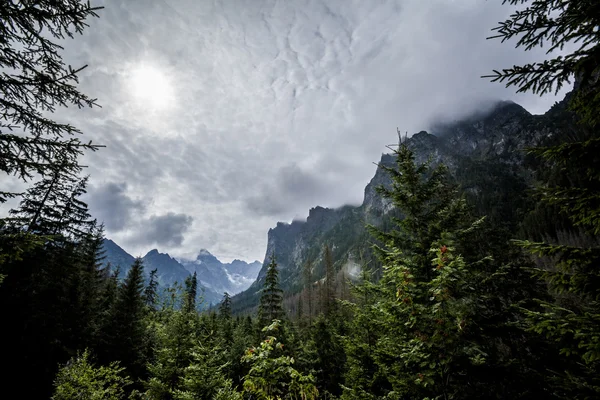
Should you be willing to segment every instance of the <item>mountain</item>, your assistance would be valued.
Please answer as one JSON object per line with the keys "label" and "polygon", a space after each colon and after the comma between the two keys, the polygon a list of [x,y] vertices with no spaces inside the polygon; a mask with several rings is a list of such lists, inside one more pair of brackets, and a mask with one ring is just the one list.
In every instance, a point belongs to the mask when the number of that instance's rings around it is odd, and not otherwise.
{"label": "mountain", "polygon": [[206,249],[201,249],[195,260],[183,259],[178,260],[190,273],[196,272],[199,280],[204,285],[214,291],[222,294],[225,292],[232,294],[238,293],[248,288],[255,280],[262,265],[258,260],[250,264],[240,260],[235,260],[230,263],[222,263]]}
{"label": "mountain", "polygon": [[[146,273],[156,269],[158,278],[159,286],[164,287],[168,287],[176,283],[183,285],[187,277],[191,275],[189,271],[175,259],[168,254],[159,252],[154,248],[142,258]],[[205,285],[197,274],[198,284],[198,292],[202,294],[205,305],[216,304],[222,300],[223,293],[215,291]]]}
{"label": "mountain", "polygon": [[110,263],[112,270],[116,270],[118,267],[120,271],[119,277],[124,278],[133,263],[135,258],[119,246],[113,241],[109,239],[104,239],[103,244],[103,248],[104,256],[103,265],[105,266]]}
{"label": "mountain", "polygon": [[[239,260],[235,260],[230,263],[223,264],[207,250],[202,249],[195,260],[177,260],[168,254],[160,253],[157,249],[153,249],[142,258],[146,275],[149,276],[150,271],[157,268],[157,278],[161,287],[167,287],[172,285],[176,282],[182,285],[187,277],[196,272],[200,290],[204,292],[204,300],[208,305],[220,302],[224,292],[235,294],[247,289],[256,278],[263,264],[258,261],[249,263]],[[105,267],[109,263],[114,271],[118,266],[120,270],[119,278],[124,278],[135,258],[110,239],[105,239],[103,243],[104,258],[103,263]]]}
{"label": "mountain", "polygon": [[[514,228],[523,217],[523,210],[527,209],[525,191],[533,183],[531,163],[523,150],[528,147],[539,145],[555,138],[572,117],[565,110],[565,99],[543,115],[533,115],[514,102],[498,102],[487,111],[475,114],[461,120],[435,124],[429,131],[418,132],[407,139],[407,143],[415,153],[417,162],[424,162],[430,159],[434,165],[442,162],[448,166],[451,176],[461,187],[478,214],[485,215],[494,224]],[[294,221],[290,224],[280,222],[268,232],[268,241],[264,263],[256,281],[245,291],[233,297],[233,311],[242,313],[254,310],[259,301],[259,291],[263,285],[270,254],[275,253],[279,268],[280,284],[287,297],[299,292],[303,288],[302,267],[310,260],[312,267],[312,275],[315,281],[324,277],[322,251],[325,244],[330,246],[336,269],[351,275],[356,273],[359,259],[371,260],[370,248],[371,240],[364,226],[368,223],[385,228],[391,216],[402,217],[392,206],[377,194],[376,187],[390,185],[390,178],[385,170],[379,168],[365,189],[363,204],[359,206],[346,206],[336,209],[317,207],[312,208],[306,221]],[[395,160],[392,154],[382,154],[380,165],[393,166]]]}

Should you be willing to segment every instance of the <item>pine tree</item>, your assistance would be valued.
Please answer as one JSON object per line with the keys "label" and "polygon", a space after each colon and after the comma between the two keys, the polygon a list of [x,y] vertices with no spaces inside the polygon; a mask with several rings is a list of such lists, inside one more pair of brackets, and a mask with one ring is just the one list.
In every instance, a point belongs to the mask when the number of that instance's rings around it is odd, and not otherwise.
{"label": "pine tree", "polygon": [[197,276],[195,271],[193,275],[189,276],[185,279],[185,290],[184,305],[183,310],[186,312],[196,312],[197,284]]}
{"label": "pine tree", "polygon": [[550,371],[546,373],[555,377],[554,391],[559,397],[570,398],[596,397],[600,395],[600,301],[600,273],[598,267],[600,260],[600,250],[596,244],[600,230],[600,181],[599,164],[600,140],[598,136],[600,124],[600,38],[598,34],[600,23],[600,7],[597,1],[546,1],[535,1],[524,9],[516,12],[496,29],[499,33],[493,37],[506,40],[518,37],[518,44],[527,50],[550,43],[550,50],[562,49],[565,44],[577,42],[579,47],[574,51],[540,63],[518,66],[495,73],[493,81],[508,81],[507,86],[517,86],[520,92],[532,92],[542,95],[560,87],[575,76],[575,87],[569,102],[570,109],[576,112],[579,122],[578,131],[583,132],[574,139],[553,146],[531,149],[530,153],[539,157],[545,162],[543,166],[556,173],[559,179],[549,180],[538,190],[539,199],[548,207],[554,207],[568,218],[581,239],[577,244],[556,240],[544,242],[517,241],[522,247],[540,258],[538,267],[533,269],[534,274],[549,285],[554,301],[539,300],[544,311],[528,308],[523,309],[530,321],[530,329],[557,343],[564,357],[563,372]]}
{"label": "pine tree", "polygon": [[392,188],[378,188],[379,193],[389,200],[403,215],[402,219],[396,217],[394,230],[384,232],[371,226],[370,230],[380,242],[375,248],[383,265],[383,276],[378,285],[382,295],[376,307],[374,317],[380,324],[380,331],[375,348],[374,360],[378,367],[377,372],[385,376],[390,396],[401,398],[456,398],[465,384],[462,380],[471,365],[482,364],[485,360],[478,344],[470,342],[465,336],[470,329],[475,308],[473,294],[469,288],[474,279],[468,272],[465,260],[455,252],[454,240],[463,232],[474,227],[468,214],[465,200],[459,197],[455,188],[450,185],[447,169],[442,165],[432,169],[429,161],[420,165],[415,162],[414,154],[404,142],[394,149],[396,168],[386,167],[392,178]]}
{"label": "pine tree", "polygon": [[[99,146],[83,142],[77,137],[81,132],[71,125],[54,121],[47,116],[58,108],[70,105],[94,107],[96,101],[79,92],[76,87],[79,72],[85,67],[76,70],[65,65],[61,53],[64,38],[73,38],[76,33],[81,34],[86,26],[86,19],[99,16],[95,13],[103,7],[92,7],[89,3],[79,0],[70,0],[61,2],[39,2],[34,8],[28,2],[1,2],[0,7],[0,18],[3,22],[3,28],[0,32],[0,42],[4,44],[0,49],[0,90],[2,101],[0,112],[0,170],[24,181],[33,178],[34,174],[51,177],[57,161],[68,171],[76,174],[80,169],[77,157],[87,150],[96,151]],[[0,190],[0,203],[17,194]],[[13,130],[21,130],[25,135],[18,133]]]}
{"label": "pine tree", "polygon": [[232,314],[231,313],[231,298],[229,294],[230,293],[225,292],[223,298],[223,299],[219,307],[219,316],[222,318],[227,319],[231,319]]}
{"label": "pine tree", "polygon": [[279,288],[279,281],[277,265],[274,252],[270,258],[270,262],[267,271],[264,286],[261,293],[259,308],[259,319],[261,326],[265,326],[270,325],[271,321],[282,318],[284,314],[282,303],[283,299],[282,295],[283,291]]}
{"label": "pine tree", "polygon": [[[39,182],[24,195],[19,208],[10,211],[11,217],[3,222],[2,242],[21,246],[14,238],[24,239],[26,251],[14,251],[0,267],[0,274],[6,276],[0,289],[0,301],[5,309],[4,322],[12,328],[5,333],[11,345],[4,354],[5,359],[13,365],[6,377],[15,383],[24,376],[22,370],[26,369],[37,376],[38,385],[24,388],[23,396],[30,397],[47,396],[58,364],[66,362],[75,352],[92,343],[98,317],[98,285],[102,285],[98,269],[99,249],[98,245],[101,235],[87,211],[87,207],[78,197],[85,192],[86,179],[78,180],[71,174],[65,174],[63,170],[57,170],[53,177]],[[32,236],[37,238],[34,246],[30,246],[29,240]]]}
{"label": "pine tree", "polygon": [[330,316],[335,310],[336,300],[335,298],[336,292],[335,271],[330,247],[327,245],[325,245],[324,250],[324,255],[323,255],[325,267],[325,282],[323,294],[323,311],[326,316]]}
{"label": "pine tree", "polygon": [[156,308],[158,292],[157,291],[158,287],[157,272],[156,268],[150,272],[149,282],[144,291],[144,301],[146,305],[152,309]]}
{"label": "pine tree", "polygon": [[118,289],[117,296],[112,309],[108,328],[112,339],[110,344],[113,361],[120,361],[122,366],[126,368],[128,375],[135,379],[145,376],[146,357],[145,352],[146,329],[144,320],[145,314],[145,307],[143,295],[144,286],[143,267],[143,262],[141,258],[136,258],[125,279]]}
{"label": "pine tree", "polygon": [[312,264],[311,260],[307,260],[303,266],[304,291],[306,299],[308,318],[308,326],[312,325],[313,307],[313,285],[312,268]]}
{"label": "pine tree", "polygon": [[88,177],[81,179],[61,167],[56,169],[50,177],[42,179],[26,192],[18,208],[10,211],[10,218],[6,220],[15,230],[25,231],[32,234],[44,236],[55,236],[59,235],[65,239],[77,241],[84,237],[94,223],[91,219],[85,203],[78,198],[84,193]]}
{"label": "pine tree", "polygon": [[200,322],[197,314],[177,309],[173,306],[161,309],[156,313],[154,327],[155,344],[153,361],[148,364],[149,379],[146,385],[147,395],[152,399],[173,399],[179,391],[183,390],[183,379],[186,369],[192,363],[192,350],[199,339],[198,334],[200,330]]}

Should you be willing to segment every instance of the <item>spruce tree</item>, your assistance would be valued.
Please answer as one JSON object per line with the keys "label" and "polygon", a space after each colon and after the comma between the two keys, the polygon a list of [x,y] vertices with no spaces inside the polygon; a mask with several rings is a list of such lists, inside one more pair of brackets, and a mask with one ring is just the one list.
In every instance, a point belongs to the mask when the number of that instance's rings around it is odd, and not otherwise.
{"label": "spruce tree", "polygon": [[308,260],[304,263],[303,268],[304,294],[306,300],[308,320],[308,326],[312,325],[313,307],[313,287],[312,264],[312,260]]}
{"label": "spruce tree", "polygon": [[112,308],[108,327],[111,338],[110,348],[113,361],[120,361],[122,366],[126,368],[128,375],[135,379],[144,377],[146,372],[146,345],[145,307],[143,295],[144,286],[143,267],[143,262],[141,258],[136,258],[125,279],[118,289],[117,296]]}
{"label": "spruce tree", "polygon": [[261,326],[268,326],[274,320],[278,320],[282,318],[284,314],[282,303],[283,300],[282,291],[279,286],[279,281],[277,265],[274,252],[273,254],[272,252],[265,279],[265,282],[261,294],[259,308],[259,321]]}
{"label": "spruce tree", "polygon": [[219,316],[222,318],[227,319],[231,319],[232,314],[231,313],[231,298],[229,294],[230,293],[225,292],[223,298],[223,299],[219,307]]}
{"label": "spruce tree", "polygon": [[[445,166],[431,167],[431,160],[423,164],[416,164],[414,154],[406,144],[401,142],[394,152],[396,167],[385,167],[393,180],[390,188],[378,187],[379,193],[401,212],[403,218],[394,218],[395,225],[391,231],[383,231],[372,226],[368,228],[379,241],[375,248],[383,265],[383,276],[377,286],[381,294],[375,309],[367,311],[379,323],[379,330],[372,357],[377,365],[374,378],[385,379],[378,390],[394,398],[456,398],[466,383],[464,379],[470,367],[486,362],[479,345],[466,339],[466,335],[472,327],[472,318],[474,314],[474,296],[470,287],[476,276],[469,274],[465,260],[457,253],[454,242],[463,232],[474,228],[473,219],[469,217],[465,200],[458,196],[457,191],[451,184]],[[359,398],[366,388],[358,386],[344,394],[348,398]]]}
{"label": "spruce tree", "polygon": [[330,247],[326,244],[324,247],[323,257],[325,266],[325,282],[322,299],[323,306],[322,307],[323,311],[326,316],[330,316],[335,311],[336,301],[335,297],[336,295],[335,269],[334,266]]}
{"label": "spruce tree", "polygon": [[[80,166],[77,159],[86,150],[95,151],[99,146],[81,140],[77,137],[81,132],[71,124],[56,122],[47,116],[58,108],[74,105],[80,108],[86,106],[92,107],[97,105],[95,101],[77,90],[78,74],[84,68],[75,69],[65,65],[61,52],[64,45],[63,40],[82,33],[87,26],[86,20],[96,16],[101,7],[93,7],[87,2],[79,0],[68,0],[59,2],[38,2],[33,6],[27,2],[4,1],[0,3],[0,18],[3,22],[0,32],[0,42],[4,44],[0,49],[0,96],[2,100],[0,111],[0,170],[26,182],[37,174],[50,178],[58,161],[68,172],[79,173]],[[17,194],[7,192],[0,188],[0,203]]]}
{"label": "spruce tree", "polygon": [[197,276],[195,271],[194,274],[190,276],[185,279],[185,293],[183,310],[186,312],[195,312],[196,310],[197,286],[198,288],[197,280]]}
{"label": "spruce tree", "polygon": [[555,238],[543,242],[524,240],[516,241],[519,245],[540,258],[533,272],[542,282],[547,283],[554,297],[554,301],[538,300],[544,310],[525,308],[530,324],[530,329],[557,343],[564,358],[561,370],[546,371],[554,378],[554,390],[557,396],[567,398],[588,398],[600,396],[600,291],[600,248],[596,245],[600,228],[600,176],[599,169],[600,139],[598,135],[600,124],[600,35],[600,8],[597,1],[537,1],[518,11],[496,28],[498,33],[492,38],[518,39],[517,45],[527,50],[549,44],[549,51],[562,48],[566,43],[578,43],[576,50],[539,63],[505,69],[501,72],[495,71],[494,81],[506,81],[508,86],[516,86],[520,92],[532,92],[542,95],[560,87],[574,77],[576,86],[570,96],[569,106],[576,114],[579,124],[575,129],[581,133],[574,138],[552,146],[535,148],[529,151],[543,160],[543,167],[556,172],[559,179],[546,180],[537,193],[542,203],[550,209],[556,209],[569,219],[579,239],[576,244]]}
{"label": "spruce tree", "polygon": [[157,302],[158,290],[157,270],[155,267],[150,273],[149,280],[148,284],[144,290],[144,301],[146,305],[152,309],[156,307]]}
{"label": "spruce tree", "polygon": [[1,234],[3,245],[11,242],[20,248],[21,244],[9,238],[38,238],[33,247],[25,240],[27,251],[18,251],[0,265],[0,274],[7,276],[0,288],[0,300],[5,308],[4,321],[11,328],[6,333],[11,344],[4,357],[14,365],[7,374],[7,379],[16,381],[22,377],[23,368],[38,376],[38,385],[25,388],[24,395],[34,397],[47,395],[58,364],[66,362],[75,352],[92,343],[98,316],[98,286],[102,284],[98,269],[98,261],[100,256],[98,243],[102,234],[96,228],[87,211],[87,206],[78,197],[85,192],[86,179],[80,180],[59,168],[51,178],[41,180],[24,195],[19,208],[10,211],[10,218],[5,220]]}

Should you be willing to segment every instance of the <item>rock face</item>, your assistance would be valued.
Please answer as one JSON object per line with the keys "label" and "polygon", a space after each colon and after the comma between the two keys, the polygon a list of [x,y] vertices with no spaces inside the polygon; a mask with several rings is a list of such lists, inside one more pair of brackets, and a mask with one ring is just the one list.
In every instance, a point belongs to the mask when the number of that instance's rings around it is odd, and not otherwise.
{"label": "rock face", "polygon": [[[430,133],[421,131],[408,138],[406,143],[414,150],[416,161],[420,163],[430,160],[434,165],[442,162],[447,165],[452,176],[472,198],[478,212],[509,220],[516,216],[512,210],[532,178],[525,161],[525,148],[538,145],[552,137],[564,121],[570,118],[565,112],[563,100],[542,116],[532,115],[522,107],[512,102],[499,102],[484,113],[479,113],[459,121],[434,125]],[[313,273],[316,279],[322,278],[324,274],[321,261],[322,248],[326,244],[331,247],[336,268],[355,268],[357,255],[369,253],[370,237],[365,230],[365,224],[381,225],[394,208],[377,194],[376,187],[390,185],[391,181],[386,171],[379,167],[374,176],[365,189],[363,205],[357,207],[347,206],[337,209],[329,209],[318,207],[312,208],[306,221],[295,221],[290,224],[280,223],[268,231],[268,243],[263,267],[256,280],[249,289],[233,298],[234,311],[247,312],[257,305],[270,255],[274,252],[279,266],[281,287],[289,294],[300,290],[302,283],[302,265],[312,259],[314,266]],[[382,154],[379,165],[393,166],[395,160],[392,154]],[[485,199],[479,196],[485,191]]]}

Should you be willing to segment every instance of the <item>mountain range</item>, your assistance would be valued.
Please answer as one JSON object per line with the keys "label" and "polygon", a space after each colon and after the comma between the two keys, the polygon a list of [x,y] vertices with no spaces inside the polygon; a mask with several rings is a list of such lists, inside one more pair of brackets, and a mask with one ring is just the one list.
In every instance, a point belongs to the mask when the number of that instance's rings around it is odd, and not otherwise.
{"label": "mountain range", "polygon": [[[526,155],[525,148],[549,143],[572,122],[572,116],[566,109],[567,99],[555,104],[545,115],[533,115],[516,103],[508,101],[497,103],[485,112],[479,112],[461,120],[435,124],[429,131],[419,132],[404,140],[414,152],[417,163],[429,160],[435,165],[441,162],[448,166],[451,178],[458,184],[478,215],[484,215],[493,225],[514,228],[525,215],[524,211],[528,206],[525,191],[533,185],[532,159]],[[308,262],[312,265],[311,272],[314,283],[325,276],[323,249],[326,244],[330,247],[336,270],[350,277],[357,274],[362,262],[376,263],[371,253],[372,240],[366,229],[367,224],[383,227],[391,220],[391,216],[401,217],[396,210],[375,191],[378,186],[388,186],[392,183],[389,175],[381,166],[394,166],[395,158],[390,154],[382,154],[376,174],[365,188],[363,203],[359,206],[346,206],[335,209],[319,207],[312,208],[306,221],[280,222],[268,232],[268,241],[265,260],[256,280],[247,290],[233,297],[233,311],[241,314],[256,310],[265,277],[270,254],[275,254],[279,269],[280,283],[286,297],[302,291],[303,285],[303,266]]]}
{"label": "mountain range", "polygon": [[[168,287],[176,283],[183,284],[186,278],[195,272],[198,280],[199,290],[202,294],[205,307],[221,301],[225,292],[233,295],[247,289],[255,280],[262,265],[259,261],[248,263],[237,259],[229,263],[222,263],[206,249],[200,249],[196,260],[176,259],[165,253],[160,253],[156,248],[146,254],[142,259],[146,275],[149,276],[150,271],[156,269],[158,282],[160,287]],[[110,264],[113,270],[120,269],[119,278],[124,278],[135,258],[113,241],[106,238],[103,243],[104,258],[103,262],[104,266]]]}
{"label": "mountain range", "polygon": [[[166,286],[182,281],[194,271],[204,292],[206,304],[215,304],[221,300],[224,292],[233,293],[233,312],[244,313],[255,311],[271,254],[275,254],[279,269],[280,285],[287,297],[303,289],[303,266],[308,262],[312,265],[311,274],[315,282],[324,278],[323,248],[326,244],[330,247],[335,268],[350,277],[357,275],[362,262],[374,262],[371,252],[372,241],[366,229],[367,223],[384,228],[393,216],[400,216],[391,204],[377,194],[376,187],[391,185],[390,177],[381,166],[394,166],[394,155],[383,153],[374,176],[365,188],[363,203],[359,206],[345,206],[334,209],[317,206],[310,209],[306,221],[280,222],[268,231],[268,242],[264,261],[249,263],[237,260],[225,265],[204,248],[194,260],[177,259],[153,249],[143,258],[147,273],[156,267],[161,285]],[[487,110],[456,121],[435,124],[429,131],[421,131],[405,139],[419,163],[429,160],[434,164],[443,163],[448,166],[451,178],[459,185],[477,214],[484,215],[496,226],[515,227],[524,216],[523,210],[527,208],[525,192],[533,183],[532,160],[526,155],[525,148],[549,143],[567,126],[573,123],[572,116],[566,109],[566,99],[556,104],[544,115],[533,115],[515,102],[498,102]],[[121,266],[124,272],[134,259],[111,240],[105,240],[106,262]]]}

